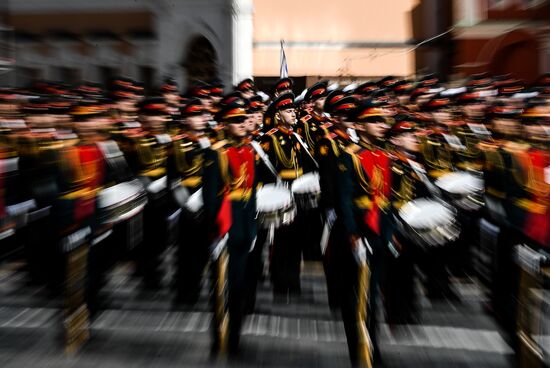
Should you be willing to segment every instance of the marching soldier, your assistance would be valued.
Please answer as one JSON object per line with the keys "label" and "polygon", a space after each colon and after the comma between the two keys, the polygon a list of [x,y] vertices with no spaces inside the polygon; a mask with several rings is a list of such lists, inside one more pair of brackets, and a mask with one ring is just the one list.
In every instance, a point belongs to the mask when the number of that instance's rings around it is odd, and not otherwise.
{"label": "marching soldier", "polygon": [[209,252],[207,239],[205,235],[206,231],[206,224],[200,214],[191,212],[186,205],[189,197],[195,193],[202,187],[204,150],[210,146],[210,140],[205,133],[207,126],[207,112],[205,107],[198,98],[191,98],[182,109],[182,121],[179,135],[173,137],[172,152],[168,159],[168,181],[171,185],[174,198],[177,204],[182,210],[179,222],[179,238],[177,255],[176,288],[176,303],[192,305],[196,302],[200,294],[202,274],[208,260]]}
{"label": "marching soldier", "polygon": [[136,247],[137,267],[136,272],[142,276],[146,287],[156,289],[160,286],[162,275],[160,268],[161,261],[160,257],[166,246],[167,240],[167,225],[166,221],[168,200],[166,180],[166,162],[171,144],[171,138],[166,132],[166,124],[169,119],[165,99],[158,97],[151,97],[141,101],[138,105],[139,113],[139,120],[143,129],[127,131],[121,139],[121,148],[125,154],[128,163],[133,172],[144,185],[148,195],[148,202],[144,212],[143,242]]}
{"label": "marching soldier", "polygon": [[[243,99],[236,99],[225,106],[221,113],[221,119],[227,130],[227,140],[218,142],[205,151],[203,168],[204,172],[203,191],[205,220],[209,227],[208,233],[211,239],[222,238],[228,229],[227,250],[229,255],[227,269],[228,285],[228,310],[229,314],[228,335],[228,347],[230,353],[236,353],[239,347],[240,333],[244,310],[247,260],[249,252],[254,244],[256,233],[256,225],[255,220],[256,214],[255,191],[256,178],[255,171],[255,154],[252,148],[247,144],[247,132],[245,126],[246,113]],[[213,345],[217,346],[221,342],[216,338]],[[232,222],[230,228],[226,225],[228,221]],[[229,208],[229,213],[223,213]]]}
{"label": "marching soldier", "polygon": [[[308,152],[301,139],[294,131],[296,120],[296,114],[293,93],[288,93],[279,96],[272,104],[273,118],[277,126],[262,136],[261,145],[282,181],[289,185],[293,180],[316,169],[316,164]],[[299,241],[300,223],[300,213],[294,223],[276,230],[271,265],[271,272],[274,294],[278,300],[287,300],[289,294],[296,295],[301,294],[300,279],[301,245]],[[274,183],[277,178],[262,165],[258,173],[259,181],[263,183]],[[258,241],[265,241],[265,233],[258,237]]]}
{"label": "marching soldier", "polygon": [[284,94],[290,93],[294,93],[292,89],[294,84],[293,80],[291,78],[285,77],[287,78],[282,78],[277,81],[274,88],[274,97],[276,98]]}
{"label": "marching soldier", "polygon": [[[344,236],[345,242],[335,247],[342,265],[341,308],[350,356],[353,364],[365,363],[370,355],[369,341],[373,342],[372,350],[375,357],[379,354],[377,346],[375,308],[378,297],[378,285],[383,261],[385,257],[385,247],[391,235],[389,212],[391,190],[390,183],[390,159],[379,146],[383,141],[387,130],[386,111],[367,103],[358,108],[352,119],[360,139],[358,143],[351,146],[341,155],[336,188],[337,192],[336,212],[337,216],[335,229],[340,228]],[[363,333],[366,325],[371,339]],[[366,256],[360,256],[368,252]]]}
{"label": "marching soldier", "polygon": [[354,144],[352,139],[346,132],[354,127],[353,123],[350,119],[350,115],[357,106],[356,100],[350,96],[346,96],[340,91],[334,91],[329,96],[325,109],[331,112],[333,124],[325,122],[323,130],[327,132],[324,137],[320,139],[316,146],[316,158],[319,165],[319,169],[321,192],[320,207],[324,220],[324,226],[321,241],[321,249],[324,253],[323,261],[327,284],[329,306],[334,310],[338,307],[341,299],[339,295],[341,282],[338,276],[340,269],[345,267],[339,263],[338,250],[334,247],[339,247],[347,241],[340,226],[333,229],[336,218],[335,209],[337,205],[336,187],[339,170],[338,164],[340,157],[348,147]]}
{"label": "marching soldier", "polygon": [[453,117],[450,108],[450,98],[439,95],[433,95],[422,107],[423,111],[427,112],[432,122],[430,131],[423,138],[422,149],[428,168],[428,173],[429,177],[437,179],[444,174],[451,172],[455,161],[457,152],[463,149],[463,145],[459,138],[450,130],[453,123]]}
{"label": "marching soldier", "polygon": [[523,151],[526,147],[518,142],[520,135],[519,121],[521,110],[508,104],[500,102],[492,107],[490,113],[492,138],[479,144],[484,156],[485,212],[480,230],[490,239],[490,245],[494,258],[491,265],[490,296],[492,310],[510,334],[515,334],[515,290],[517,286],[517,272],[513,256],[513,248],[522,238],[514,224],[523,223],[521,218],[523,214],[514,205],[514,198],[522,191],[517,179],[521,177],[517,162],[513,159],[514,153]]}
{"label": "marching soldier", "polygon": [[529,145],[526,149],[516,151],[514,158],[518,163],[520,168],[520,182],[523,190],[514,199],[515,205],[523,214],[523,221],[515,224],[527,238],[529,243],[536,248],[550,249],[550,151],[549,147],[550,139],[550,110],[543,100],[534,100],[529,102],[525,110],[522,114],[523,129]]}
{"label": "marching soldier", "polygon": [[[395,124],[388,133],[389,142],[391,146],[392,194],[391,198],[392,210],[396,212],[405,204],[417,198],[428,197],[430,194],[428,189],[415,170],[424,170],[423,159],[420,153],[420,144],[417,135],[417,130],[414,119],[407,115],[398,115]],[[385,284],[383,288],[387,318],[389,324],[400,324],[415,323],[418,316],[416,315],[415,276],[414,264],[423,257],[418,246],[408,239],[406,234],[395,231],[391,243],[392,251],[387,258],[387,270]]]}
{"label": "marching soldier", "polygon": [[327,134],[327,130],[322,128],[323,125],[329,122],[329,118],[323,109],[326,99],[328,93],[327,88],[327,82],[318,82],[308,89],[304,98],[304,101],[311,103],[312,107],[311,112],[299,119],[296,130],[299,135],[302,136],[309,148],[311,153],[315,153],[315,148],[317,141]]}
{"label": "marching soldier", "polygon": [[255,93],[255,85],[254,81],[250,78],[248,78],[244,80],[240,82],[239,82],[235,89],[236,92],[240,93],[240,97],[246,100],[250,99]]}

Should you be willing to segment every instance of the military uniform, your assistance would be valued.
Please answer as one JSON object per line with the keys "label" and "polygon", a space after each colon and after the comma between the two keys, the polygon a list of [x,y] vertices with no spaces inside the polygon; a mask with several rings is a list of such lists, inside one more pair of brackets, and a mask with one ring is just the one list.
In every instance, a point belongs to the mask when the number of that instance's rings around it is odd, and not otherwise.
{"label": "military uniform", "polygon": [[[317,142],[315,156],[319,166],[320,186],[321,190],[320,207],[324,222],[324,227],[323,231],[329,232],[324,240],[327,244],[322,244],[326,249],[323,259],[323,264],[327,282],[327,288],[330,308],[334,309],[339,306],[340,300],[339,295],[340,284],[337,276],[339,272],[336,261],[332,256],[333,249],[347,240],[343,234],[333,229],[334,222],[336,218],[335,210],[338,202],[336,189],[337,177],[339,174],[339,169],[338,165],[341,155],[352,143],[351,139],[348,134],[338,127],[329,122],[324,124],[327,133]],[[343,114],[349,113],[355,107],[353,97],[346,97],[348,98],[338,100],[327,106],[327,110],[334,111],[336,106],[348,105],[350,108],[345,108],[340,112]]]}
{"label": "military uniform", "polygon": [[[285,297],[289,291],[297,294],[301,293],[300,280],[301,243],[299,235],[302,230],[304,216],[299,214],[291,225],[281,227],[276,231],[271,262],[271,274],[275,294]],[[281,126],[271,130],[261,137],[261,145],[282,181],[288,185],[295,179],[306,173],[314,171],[315,165],[296,136],[293,130]],[[294,94],[283,94],[273,102],[273,109],[277,111],[280,109],[293,108]],[[263,164],[258,170],[258,175],[260,183],[273,183],[277,180]],[[263,232],[258,236],[258,241],[265,241],[268,232]]]}
{"label": "military uniform", "polygon": [[[121,139],[120,146],[133,173],[143,184],[147,191],[148,199],[144,212],[143,242],[136,247],[137,272],[142,275],[146,286],[156,288],[160,285],[162,274],[160,267],[161,260],[160,256],[165,249],[168,241],[167,220],[169,204],[168,190],[166,180],[166,164],[172,142],[169,135],[160,131],[150,132],[148,126],[142,124],[142,129],[128,131]],[[140,102],[140,114],[162,115],[166,114],[164,100],[159,98],[151,98]]]}
{"label": "military uniform", "polygon": [[[186,206],[187,199],[203,186],[203,171],[204,151],[211,145],[211,140],[205,135],[197,136],[186,128],[178,135],[173,137],[172,148],[167,164],[168,170],[168,181],[171,187],[173,197],[177,205],[181,210],[179,221],[179,236],[177,256],[177,268],[175,282],[177,296],[176,301],[191,304],[195,303],[200,294],[202,275],[208,261],[209,249],[208,239],[206,235],[207,225],[200,213],[193,213]],[[198,116],[203,114],[204,108],[198,99],[191,99],[182,110],[183,118],[193,115]]]}
{"label": "military uniform", "polygon": [[[227,273],[229,325],[229,352],[234,352],[238,349],[241,327],[245,304],[246,282],[246,272],[248,255],[256,236],[256,200],[255,193],[256,183],[254,150],[247,143],[246,139],[231,138],[226,141],[218,142],[204,152],[204,166],[203,193],[205,222],[208,226],[208,234],[211,241],[221,237],[228,231],[227,250],[229,255]],[[224,123],[232,123],[245,117],[244,109],[237,102],[224,107],[223,118]],[[220,342],[215,340],[215,345]]]}
{"label": "military uniform", "polygon": [[[373,346],[374,355],[378,356],[375,307],[378,302],[378,289],[386,255],[386,245],[391,236],[390,208],[391,182],[390,159],[383,150],[361,139],[359,144],[350,145],[341,157],[339,164],[340,172],[337,179],[337,201],[336,210],[337,218],[333,231],[341,232],[344,242],[335,247],[331,254],[337,261],[341,270],[341,307],[351,360],[356,363],[364,353],[362,345],[361,330],[357,326],[359,317],[365,312],[357,308],[368,308],[366,323]],[[368,293],[364,288],[366,281],[359,277],[364,272],[362,264],[355,260],[356,254],[352,247],[352,242],[362,238],[366,239],[371,250],[366,250],[370,274]],[[370,124],[384,122],[384,112],[367,103],[358,108],[352,121]],[[365,307],[361,300],[367,300]]]}
{"label": "military uniform", "polygon": [[[516,305],[516,299],[518,283],[518,272],[513,255],[513,247],[521,241],[522,236],[516,224],[523,223],[523,213],[514,203],[514,198],[521,197],[521,180],[520,167],[514,157],[517,152],[523,151],[525,146],[514,141],[513,137],[503,135],[493,128],[493,139],[480,143],[480,148],[484,155],[485,211],[481,225],[482,241],[482,247],[489,250],[492,260],[489,270],[489,285],[491,292],[491,306],[497,317],[504,323],[504,327],[512,334],[515,329]],[[520,111],[510,106],[498,105],[492,108],[491,116],[495,119],[518,119]]]}

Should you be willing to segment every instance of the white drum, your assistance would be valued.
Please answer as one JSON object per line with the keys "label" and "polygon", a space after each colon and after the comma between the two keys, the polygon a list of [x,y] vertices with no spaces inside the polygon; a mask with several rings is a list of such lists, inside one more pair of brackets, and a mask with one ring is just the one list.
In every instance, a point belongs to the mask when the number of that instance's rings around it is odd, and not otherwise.
{"label": "white drum", "polygon": [[287,225],[293,222],[296,215],[296,209],[291,192],[286,188],[272,184],[267,184],[258,190],[256,194],[258,221],[260,227],[267,229],[272,227],[277,228],[281,226]]}
{"label": "white drum", "polygon": [[140,181],[136,179],[131,181],[120,183],[102,190],[98,194],[98,207],[100,214],[100,222],[105,223],[116,224],[132,217],[142,211],[147,201],[146,193]]}
{"label": "white drum", "polygon": [[321,193],[319,173],[307,173],[296,179],[292,182],[291,190],[298,208],[302,210],[306,210],[318,208]]}
{"label": "white drum", "polygon": [[437,246],[443,246],[457,239],[460,233],[460,229],[456,221],[456,210],[437,201],[426,198],[420,198],[411,201],[403,205],[398,212],[398,219],[397,224],[400,232],[418,245],[430,247]]}
{"label": "white drum", "polygon": [[464,210],[473,211],[480,209],[483,205],[483,200],[484,180],[481,178],[465,171],[458,171],[446,174],[440,177],[435,183],[451,200],[456,206]]}

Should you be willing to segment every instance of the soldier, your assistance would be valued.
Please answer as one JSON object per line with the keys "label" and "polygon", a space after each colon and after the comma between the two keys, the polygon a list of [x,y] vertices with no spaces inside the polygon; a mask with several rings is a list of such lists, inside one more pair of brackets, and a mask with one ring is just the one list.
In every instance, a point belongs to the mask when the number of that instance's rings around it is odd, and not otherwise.
{"label": "soldier", "polygon": [[144,214],[143,242],[136,247],[137,267],[136,272],[142,276],[146,287],[156,289],[160,286],[162,274],[159,268],[161,261],[160,257],[166,246],[168,238],[166,221],[168,205],[168,192],[166,182],[166,162],[171,144],[171,138],[166,132],[166,124],[169,119],[165,99],[158,97],[151,97],[141,101],[138,105],[139,113],[139,121],[143,129],[129,131],[125,133],[121,139],[121,148],[125,154],[128,163],[133,172],[147,189],[148,201]]}
{"label": "soldier", "polygon": [[223,84],[219,79],[215,79],[210,82],[211,89],[210,90],[210,95],[214,107],[217,107],[223,97]]}
{"label": "soldier", "polygon": [[514,224],[523,223],[521,218],[522,212],[515,207],[513,198],[518,196],[522,191],[517,179],[521,177],[517,161],[513,160],[514,152],[525,149],[523,145],[517,143],[520,136],[519,121],[521,109],[499,101],[492,107],[490,113],[492,138],[479,144],[484,156],[485,212],[481,224],[482,239],[488,239],[489,244],[484,244],[484,248],[489,248],[494,256],[490,269],[490,275],[491,303],[490,307],[509,333],[514,334],[515,326],[515,289],[517,285],[516,267],[513,258],[513,246],[519,243],[521,236]]}
{"label": "soldier", "polygon": [[[244,101],[237,99],[226,105],[221,113],[221,120],[226,126],[228,139],[217,143],[204,152],[204,168],[203,193],[205,220],[209,227],[210,240],[224,235],[225,227],[220,221],[220,214],[226,208],[230,209],[231,226],[228,233],[227,248],[229,256],[228,263],[228,293],[229,331],[228,346],[230,354],[238,352],[241,327],[244,309],[246,272],[248,255],[255,240],[256,233],[255,174],[255,154],[252,148],[247,143],[247,134],[245,126],[246,112],[244,108]],[[214,340],[214,346],[218,345],[220,341]]]}
{"label": "soldier", "polygon": [[375,92],[378,88],[376,83],[372,81],[368,81],[363,83],[356,87],[354,91],[354,95],[361,101],[365,100],[370,98],[373,92]]}
{"label": "soldier", "polygon": [[444,174],[451,172],[458,152],[462,150],[464,146],[452,129],[454,122],[452,113],[450,109],[450,98],[438,94],[434,94],[422,106],[422,110],[427,113],[429,119],[431,119],[430,130],[426,136],[422,143],[422,149],[428,168],[428,173],[429,177],[437,179]]}
{"label": "soldier", "polygon": [[176,82],[173,78],[169,77],[165,77],[163,82],[159,89],[160,96],[163,97],[166,102],[167,106],[167,111],[169,115],[170,119],[167,123],[168,132],[172,135],[177,134],[176,132],[180,122],[180,97],[178,91],[178,87]]}
{"label": "soldier", "polygon": [[[73,129],[79,140],[78,145],[82,162],[82,167],[87,185],[98,190],[131,179],[131,174],[118,148],[112,149],[117,144],[109,140],[111,128],[113,121],[109,115],[107,106],[96,100],[82,100],[70,110],[72,121]],[[95,215],[91,227],[92,245],[89,252],[88,263],[87,303],[91,314],[96,313],[100,304],[98,293],[104,282],[104,275],[122,253],[126,244],[118,244],[112,240],[113,224],[104,223],[103,213],[99,210]],[[117,151],[122,162],[118,160],[114,167],[115,153]],[[108,146],[110,151],[107,155],[103,152]]]}
{"label": "soldier", "polygon": [[[378,285],[383,260],[385,256],[385,247],[391,235],[391,230],[388,213],[390,193],[391,195],[389,158],[380,147],[388,127],[386,121],[386,113],[382,108],[374,107],[370,102],[358,108],[353,118],[360,139],[358,143],[349,147],[341,157],[339,164],[340,173],[336,187],[338,200],[336,207],[337,221],[334,228],[341,227],[346,241],[339,245],[339,256],[347,267],[343,267],[343,274],[341,309],[352,363],[358,363],[365,352],[360,343],[364,342],[358,323],[358,317],[367,312],[366,322],[372,339],[375,358],[378,354],[376,339],[375,307],[378,297]],[[370,252],[367,256],[371,271],[369,292],[361,288],[367,281],[358,279],[364,270],[362,264],[353,260],[362,252]],[[366,239],[368,250],[364,250],[363,239]],[[368,297],[368,308],[361,303]]]}
{"label": "soldier", "polygon": [[32,281],[38,283],[47,283],[59,292],[59,285],[62,275],[51,272],[52,267],[56,269],[54,262],[59,262],[59,257],[54,256],[55,245],[57,240],[57,235],[54,228],[53,217],[51,213],[52,207],[59,193],[57,181],[58,169],[58,156],[63,144],[57,141],[52,119],[49,113],[49,100],[42,98],[36,98],[23,105],[22,110],[27,128],[14,134],[14,144],[19,152],[19,164],[21,179],[21,196],[26,199],[35,201],[37,207],[29,213],[29,222],[24,231],[26,256],[29,263],[29,269]]}
{"label": "soldier", "polygon": [[250,135],[252,139],[259,139],[263,133],[260,130],[263,118],[263,113],[265,106],[260,95],[255,95],[248,101],[247,110],[247,130]]}
{"label": "soldier", "polygon": [[[390,324],[401,324],[416,323],[418,317],[415,292],[415,273],[414,266],[423,256],[419,245],[415,244],[404,234],[396,231],[392,239],[392,254],[387,256],[387,270],[385,284],[383,288],[387,319]],[[423,159],[420,153],[420,143],[417,136],[417,130],[414,119],[409,115],[398,115],[395,124],[388,133],[388,137],[391,148],[392,192],[391,200],[392,211],[397,212],[405,204],[414,199],[431,196],[428,189],[415,170],[423,170]]]}
{"label": "soldier", "polygon": [[327,82],[318,82],[309,88],[304,96],[304,100],[311,104],[312,108],[310,112],[298,120],[296,131],[301,135],[308,146],[311,153],[315,153],[315,148],[317,141],[326,135],[326,130],[321,128],[321,126],[329,122],[328,116],[323,110],[327,95]]}
{"label": "soldier", "polygon": [[[316,169],[316,165],[299,138],[294,132],[296,121],[296,116],[293,93],[288,93],[280,96],[272,103],[273,118],[277,126],[262,136],[261,145],[282,181],[288,184],[305,173],[311,172]],[[298,232],[303,230],[300,227],[300,213],[294,223],[277,229],[275,236],[271,264],[271,273],[275,296],[278,301],[286,301],[289,294],[296,295],[301,294],[300,276],[301,247]],[[276,181],[271,172],[264,165],[259,167],[258,173],[259,181],[263,183],[272,183]],[[257,241],[265,241],[266,234],[260,234]]]}
{"label": "soldier", "polygon": [[[333,123],[325,123],[324,131],[328,132],[320,139],[316,146],[316,152],[315,156],[319,165],[319,169],[321,192],[320,208],[324,221],[324,226],[321,241],[321,249],[324,253],[323,261],[327,284],[329,306],[334,310],[339,306],[340,300],[339,292],[341,284],[338,275],[339,271],[344,265],[337,263],[342,260],[338,258],[338,254],[335,248],[347,241],[341,227],[333,228],[336,217],[335,209],[337,205],[336,189],[337,177],[339,172],[338,163],[340,157],[350,145],[354,144],[352,139],[347,132],[354,127],[350,117],[357,106],[357,102],[352,96],[344,96],[341,91],[334,91],[325,106],[326,110],[331,111]],[[336,252],[335,258],[332,253]]]}
{"label": "soldier", "polygon": [[521,213],[520,217],[523,221],[513,224],[519,228],[526,237],[530,245],[538,249],[550,249],[550,152],[549,148],[550,138],[550,107],[542,99],[530,100],[522,114],[523,130],[529,146],[514,152],[514,160],[518,162],[521,186],[522,190],[514,198],[514,205]]}
{"label": "soldier", "polygon": [[207,112],[205,107],[198,98],[191,98],[182,109],[182,121],[179,135],[173,137],[172,152],[168,159],[168,181],[172,187],[173,195],[178,205],[182,210],[179,222],[179,238],[177,255],[176,288],[176,304],[182,303],[188,305],[195,304],[200,294],[202,274],[208,260],[209,250],[206,234],[206,224],[200,214],[191,212],[186,206],[189,196],[198,191],[202,186],[202,174],[204,150],[210,146],[210,140],[205,133],[207,126]]}
{"label": "soldier", "polygon": [[235,89],[236,92],[240,93],[240,97],[247,101],[249,99],[254,95],[255,91],[255,86],[254,81],[250,78],[248,78],[244,80],[240,82],[239,82]]}
{"label": "soldier", "polygon": [[281,95],[289,93],[293,93],[292,89],[294,84],[293,80],[291,78],[285,77],[287,78],[282,78],[277,81],[274,88],[274,97],[276,98]]}

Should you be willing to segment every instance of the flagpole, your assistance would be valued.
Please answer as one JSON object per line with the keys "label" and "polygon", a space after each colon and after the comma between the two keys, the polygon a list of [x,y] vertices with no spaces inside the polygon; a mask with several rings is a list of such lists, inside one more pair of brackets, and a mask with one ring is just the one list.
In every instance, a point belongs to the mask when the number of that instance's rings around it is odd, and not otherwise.
{"label": "flagpole", "polygon": [[288,77],[288,68],[285,51],[284,50],[284,40],[281,39],[280,44],[281,45],[280,52],[280,78],[284,78]]}

